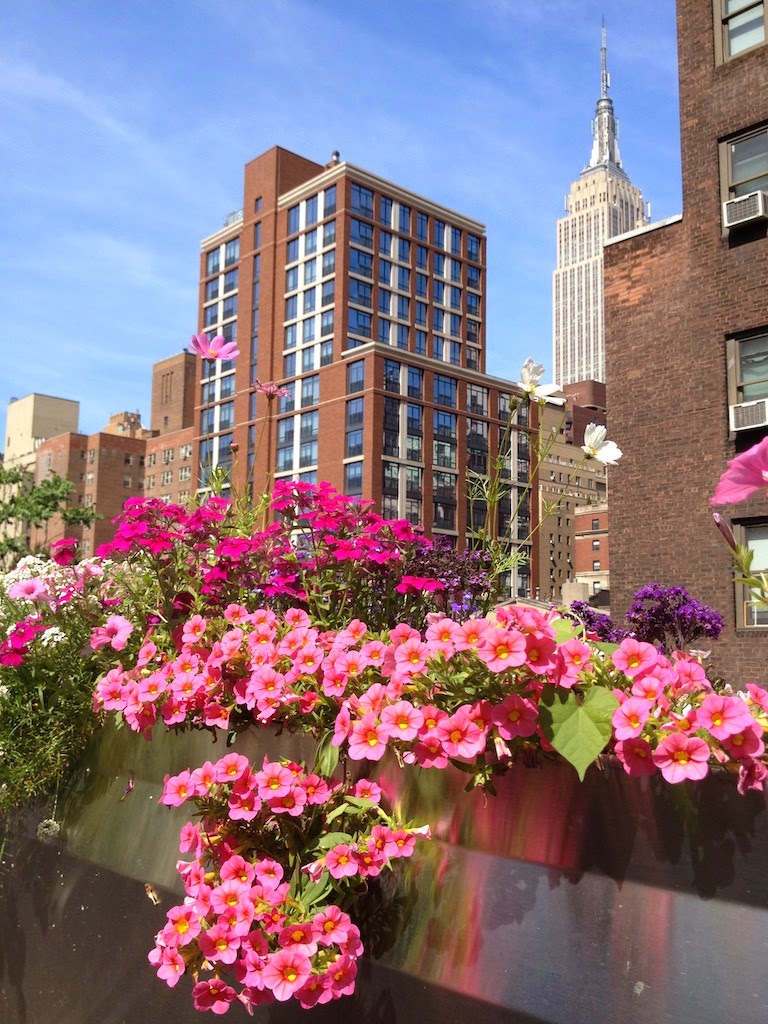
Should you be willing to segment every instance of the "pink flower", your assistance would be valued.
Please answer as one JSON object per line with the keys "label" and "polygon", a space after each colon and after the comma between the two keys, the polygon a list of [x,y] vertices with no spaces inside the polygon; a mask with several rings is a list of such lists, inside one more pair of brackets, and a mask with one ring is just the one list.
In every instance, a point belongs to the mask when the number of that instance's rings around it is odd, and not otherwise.
{"label": "pink flower", "polygon": [[8,596],[14,600],[24,600],[32,602],[48,600],[50,596],[49,592],[45,585],[40,579],[33,578],[18,581],[12,585],[8,590]]}
{"label": "pink flower", "polygon": [[78,542],[75,538],[63,538],[52,543],[50,547],[50,558],[60,566],[68,566],[74,561]]}
{"label": "pink flower", "polygon": [[479,727],[472,717],[468,706],[462,706],[449,718],[440,722],[435,729],[436,737],[442,745],[444,752],[450,757],[473,758],[485,748],[486,738],[485,732]]}
{"label": "pink flower", "polygon": [[325,866],[333,878],[341,878],[353,875],[357,873],[357,865],[352,848],[347,844],[340,844],[328,851],[325,857]]}
{"label": "pink flower", "polygon": [[624,639],[617,650],[613,654],[612,658],[614,666],[630,678],[650,672],[656,665],[658,657],[658,652],[651,644],[640,642],[630,637]]}
{"label": "pink flower", "polygon": [[612,722],[616,739],[621,740],[631,739],[640,735],[653,707],[652,701],[636,697],[630,697],[617,708],[612,717]]}
{"label": "pink flower", "polygon": [[415,738],[423,723],[423,714],[408,701],[402,700],[392,705],[385,706],[381,712],[381,723],[389,732],[390,737],[403,740],[410,740]]}
{"label": "pink flower", "polygon": [[703,739],[677,731],[662,739],[653,753],[653,759],[666,781],[676,783],[688,779],[696,780],[705,777],[709,770],[710,747]]}
{"label": "pink flower", "polygon": [[264,395],[270,402],[276,398],[288,397],[289,391],[285,387],[281,387],[272,381],[266,382],[261,382],[257,377],[252,384],[251,390],[255,392]]}
{"label": "pink flower", "polygon": [[206,359],[221,359],[226,360],[234,358],[240,354],[235,342],[227,342],[223,336],[218,335],[211,340],[205,332],[198,335],[192,335],[190,346],[194,352]]}
{"label": "pink flower", "polygon": [[210,1010],[214,1013],[220,1015],[226,1013],[230,1005],[236,998],[236,991],[217,976],[209,980],[197,983],[192,991],[195,1008],[200,1011]]}
{"label": "pink flower", "polygon": [[615,754],[622,764],[625,772],[630,776],[651,775],[656,773],[657,769],[649,743],[644,739],[637,737],[621,740],[615,744]]}
{"label": "pink flower", "polygon": [[389,736],[389,729],[382,724],[378,722],[374,712],[367,712],[362,718],[353,724],[349,738],[349,745],[348,749],[350,758],[357,760],[366,759],[374,761],[380,760],[386,749],[386,743]]}
{"label": "pink flower", "polygon": [[723,473],[713,496],[709,504],[718,505],[741,502],[758,490],[768,490],[768,437],[765,437],[756,445],[728,462],[728,467]]}
{"label": "pink flower", "polygon": [[94,651],[108,645],[115,650],[121,650],[125,648],[127,640],[135,628],[128,620],[121,616],[112,615],[107,618],[105,625],[94,629],[91,636],[90,645]]}
{"label": "pink flower", "polygon": [[760,761],[753,760],[752,758],[747,758],[740,764],[739,771],[739,776],[737,786],[738,792],[743,796],[749,789],[762,790],[764,781],[768,775],[768,768]]}
{"label": "pink flower", "polygon": [[495,672],[500,672],[508,668],[515,667],[525,664],[527,657],[527,648],[525,635],[518,631],[499,628],[493,628],[485,632],[477,647],[478,656],[485,662],[489,670]]}
{"label": "pink flower", "polygon": [[536,730],[538,719],[538,711],[536,707],[531,701],[516,694],[509,694],[502,702],[494,707],[491,714],[492,721],[496,726],[499,733],[504,739],[511,739],[518,736],[531,736]]}
{"label": "pink flower", "polygon": [[275,998],[279,1001],[286,1001],[299,989],[303,986],[312,973],[311,962],[308,956],[296,948],[289,948],[279,950],[270,956],[262,974],[265,987],[272,991]]}
{"label": "pink flower", "polygon": [[176,948],[157,946],[148,954],[148,959],[157,969],[157,975],[161,980],[165,980],[169,987],[174,987],[185,971],[185,961]]}
{"label": "pink flower", "polygon": [[160,802],[168,806],[179,806],[188,799],[193,798],[195,788],[191,778],[191,772],[186,770],[175,776],[165,776],[163,792],[160,798]]}
{"label": "pink flower", "polygon": [[722,741],[740,732],[754,724],[754,720],[746,704],[739,697],[731,697],[710,693],[698,709],[697,716],[697,724],[706,729],[717,739]]}

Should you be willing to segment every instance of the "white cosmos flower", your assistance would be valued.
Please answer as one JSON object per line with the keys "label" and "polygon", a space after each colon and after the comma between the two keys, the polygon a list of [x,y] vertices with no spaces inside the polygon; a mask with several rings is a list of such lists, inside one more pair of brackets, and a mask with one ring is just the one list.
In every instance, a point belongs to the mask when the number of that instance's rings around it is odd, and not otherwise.
{"label": "white cosmos flower", "polygon": [[544,366],[536,362],[529,356],[521,368],[521,380],[517,385],[531,401],[546,402],[557,405],[565,405],[565,399],[551,397],[561,389],[556,385],[538,385],[544,373]]}
{"label": "white cosmos flower", "polygon": [[581,448],[586,454],[587,458],[593,458],[604,464],[616,464],[623,454],[614,442],[606,439],[607,432],[606,427],[593,422],[588,425],[585,430],[584,443]]}

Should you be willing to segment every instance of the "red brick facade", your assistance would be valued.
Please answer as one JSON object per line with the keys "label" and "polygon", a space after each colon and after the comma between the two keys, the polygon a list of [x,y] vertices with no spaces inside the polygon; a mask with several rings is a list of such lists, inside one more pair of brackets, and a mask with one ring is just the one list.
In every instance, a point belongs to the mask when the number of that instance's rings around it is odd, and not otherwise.
{"label": "red brick facade", "polygon": [[[728,624],[712,655],[717,667],[736,683],[751,679],[767,681],[768,629],[743,628],[728,550],[713,525],[708,501],[729,457],[759,440],[765,431],[730,433],[727,342],[768,329],[768,243],[764,219],[727,232],[723,227],[722,202],[729,197],[729,142],[768,125],[768,56],[764,43],[724,61],[718,60],[720,20],[710,1],[678,0],[683,203],[683,217],[634,233],[605,247],[605,282],[607,381],[610,434],[625,454],[619,465],[609,473],[612,556],[612,610],[621,617],[636,589],[649,582],[685,585],[697,598],[719,609]],[[738,520],[767,515],[768,506],[763,499],[725,510]]]}

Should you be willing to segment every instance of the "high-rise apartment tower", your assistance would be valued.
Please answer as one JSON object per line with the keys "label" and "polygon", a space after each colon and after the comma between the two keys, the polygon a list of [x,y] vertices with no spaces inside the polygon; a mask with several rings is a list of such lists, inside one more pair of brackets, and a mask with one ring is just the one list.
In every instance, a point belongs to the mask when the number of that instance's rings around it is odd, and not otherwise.
{"label": "high-rise apartment tower", "polygon": [[606,33],[603,25],[601,55],[601,92],[593,122],[593,143],[589,163],[572,186],[566,201],[566,214],[557,223],[557,262],[553,277],[553,378],[560,386],[587,379],[605,382],[604,318],[603,313],[603,247],[606,240],[642,226],[647,220],[641,191],[630,182],[622,166],[618,145],[618,129],[611,99],[608,94],[610,83],[606,58]]}

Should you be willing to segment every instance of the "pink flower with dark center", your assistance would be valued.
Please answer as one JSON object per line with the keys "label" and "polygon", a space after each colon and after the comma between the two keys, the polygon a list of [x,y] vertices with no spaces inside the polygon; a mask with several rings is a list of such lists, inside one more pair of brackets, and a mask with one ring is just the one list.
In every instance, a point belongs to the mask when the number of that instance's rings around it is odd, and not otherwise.
{"label": "pink flower with dark center", "polygon": [[49,600],[51,595],[42,580],[34,578],[17,581],[8,588],[8,596],[14,600],[23,600],[32,602]]}
{"label": "pink flower with dark center", "polygon": [[204,333],[191,337],[190,348],[197,354],[206,359],[219,359],[226,360],[233,359],[239,355],[236,342],[227,342],[223,336],[218,335],[211,339]]}
{"label": "pink flower with dark center", "polygon": [[134,630],[133,625],[122,616],[110,615],[107,619],[105,625],[94,629],[91,636],[90,645],[94,651],[108,645],[115,650],[124,650],[128,638]]}

